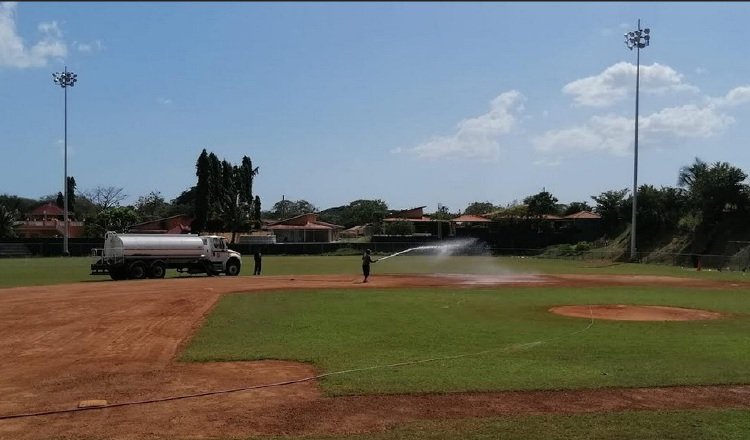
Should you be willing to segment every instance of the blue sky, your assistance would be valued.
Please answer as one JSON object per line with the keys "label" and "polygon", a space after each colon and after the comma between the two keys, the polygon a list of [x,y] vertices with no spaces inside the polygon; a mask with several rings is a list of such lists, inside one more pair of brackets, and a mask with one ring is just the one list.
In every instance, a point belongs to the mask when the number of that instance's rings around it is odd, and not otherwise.
{"label": "blue sky", "polygon": [[547,189],[563,203],[588,200],[602,191],[632,187],[636,54],[625,47],[622,33],[635,28],[638,19],[652,30],[652,45],[641,51],[639,183],[675,186],[679,168],[699,157],[706,162],[727,161],[750,173],[750,58],[748,54],[750,3],[199,3],[0,3],[0,192],[34,198],[63,190],[63,90],[52,83],[52,74],[66,66],[78,74],[78,83],[68,91],[68,170],[82,191],[99,186],[123,187],[130,203],[154,190],[170,200],[195,183],[195,161],[203,147],[236,164],[247,154],[260,169],[254,185],[265,210],[283,197],[309,201],[321,210],[360,199],[382,199],[394,210],[426,205],[433,212],[439,203],[458,213],[475,200],[503,205]]}

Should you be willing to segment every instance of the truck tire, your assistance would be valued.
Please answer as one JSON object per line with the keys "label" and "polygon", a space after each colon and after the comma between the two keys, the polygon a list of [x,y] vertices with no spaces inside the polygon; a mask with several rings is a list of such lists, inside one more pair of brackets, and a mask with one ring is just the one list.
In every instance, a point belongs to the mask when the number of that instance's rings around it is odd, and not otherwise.
{"label": "truck tire", "polygon": [[124,280],[128,278],[127,268],[118,266],[116,267],[110,267],[109,271],[111,279],[114,280]]}
{"label": "truck tire", "polygon": [[155,261],[150,265],[149,270],[148,276],[155,279],[164,278],[166,273],[166,268],[165,264],[161,261]]}
{"label": "truck tire", "polygon": [[129,269],[128,274],[131,279],[145,279],[147,275],[146,265],[141,261],[136,261],[130,265]]}
{"label": "truck tire", "polygon": [[239,275],[240,269],[241,268],[240,263],[235,259],[231,259],[233,260],[228,261],[226,266],[226,270],[225,272],[227,276],[235,276]]}

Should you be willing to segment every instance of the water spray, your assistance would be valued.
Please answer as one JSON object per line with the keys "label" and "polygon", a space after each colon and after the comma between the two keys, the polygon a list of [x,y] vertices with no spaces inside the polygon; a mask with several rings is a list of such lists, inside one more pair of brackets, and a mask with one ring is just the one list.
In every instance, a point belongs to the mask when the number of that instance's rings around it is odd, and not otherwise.
{"label": "water spray", "polygon": [[459,242],[448,243],[436,245],[425,245],[407,249],[381,258],[376,261],[381,261],[390,258],[408,253],[413,251],[424,250],[439,250],[440,255],[444,255],[450,251],[455,250],[461,248],[467,248],[474,244],[478,240],[474,239],[469,240],[463,240]]}

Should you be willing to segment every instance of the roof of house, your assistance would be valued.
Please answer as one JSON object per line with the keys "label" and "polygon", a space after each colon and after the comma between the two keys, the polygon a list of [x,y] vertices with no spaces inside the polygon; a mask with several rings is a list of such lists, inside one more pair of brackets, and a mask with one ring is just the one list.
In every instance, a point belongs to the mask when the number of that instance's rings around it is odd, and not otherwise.
{"label": "roof of house", "polygon": [[393,217],[389,217],[390,220],[396,218],[400,219],[419,220],[424,218],[423,210],[427,205],[419,207],[398,211],[393,211],[389,214]]}
{"label": "roof of house", "polygon": [[451,221],[456,222],[478,223],[481,222],[491,222],[491,220],[482,216],[472,215],[467,215],[465,214],[451,220]]}
{"label": "roof of house", "polygon": [[131,228],[134,228],[147,225],[156,224],[155,225],[167,220],[174,219],[182,217],[189,222],[192,222],[192,217],[186,214],[180,214],[174,215],[169,217],[161,218],[144,222],[138,223],[131,226]]}
{"label": "roof of house", "polygon": [[567,219],[601,219],[600,215],[592,212],[586,211],[580,211],[580,212],[572,214],[564,217]]}
{"label": "roof of house", "polygon": [[43,215],[56,216],[60,215],[60,216],[64,215],[64,210],[56,205],[55,203],[49,202],[38,207],[31,211],[30,215]]}
{"label": "roof of house", "polygon": [[343,229],[343,226],[333,224],[317,220],[317,214],[311,213],[306,213],[290,218],[271,223],[264,227],[271,230],[284,229],[290,230],[294,229],[303,230],[320,230]]}

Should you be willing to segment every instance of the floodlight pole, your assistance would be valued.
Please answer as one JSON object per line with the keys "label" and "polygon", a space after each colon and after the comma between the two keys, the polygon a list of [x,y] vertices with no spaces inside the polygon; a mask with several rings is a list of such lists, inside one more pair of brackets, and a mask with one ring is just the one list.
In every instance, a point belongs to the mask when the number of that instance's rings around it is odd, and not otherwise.
{"label": "floodlight pole", "polygon": [[635,46],[637,54],[636,94],[635,105],[634,166],[633,191],[631,230],[630,260],[633,261],[637,260],[636,247],[637,192],[638,190],[637,182],[638,170],[638,131],[639,109],[639,83],[640,49],[649,45],[650,37],[650,29],[641,30],[640,19],[638,21],[638,30],[625,34],[625,43],[631,51]]}
{"label": "floodlight pole", "polygon": [[64,209],[64,229],[63,252],[63,256],[70,256],[68,245],[69,231],[68,208],[68,200],[69,196],[68,191],[67,153],[67,86],[73,87],[77,79],[77,75],[67,71],[66,65],[63,73],[53,73],[53,81],[64,89]]}

